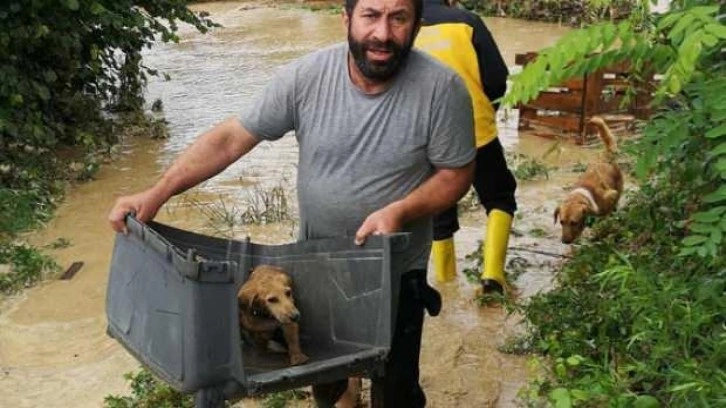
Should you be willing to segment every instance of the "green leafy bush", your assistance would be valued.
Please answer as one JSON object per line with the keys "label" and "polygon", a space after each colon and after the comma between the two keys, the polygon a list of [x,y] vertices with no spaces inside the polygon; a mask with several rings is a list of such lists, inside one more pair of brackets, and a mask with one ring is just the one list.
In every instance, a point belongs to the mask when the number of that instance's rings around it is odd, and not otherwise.
{"label": "green leafy bush", "polygon": [[61,268],[49,257],[43,254],[37,249],[27,245],[21,244],[7,244],[5,245],[0,245],[0,293],[11,294],[23,288],[30,286],[42,278],[46,274],[56,272]]}
{"label": "green leafy bush", "polygon": [[[178,41],[176,34],[179,22],[190,23],[202,32],[214,25],[209,19],[195,14],[188,9],[184,0],[64,0],[60,1],[38,0],[27,1],[7,0],[0,7],[0,140],[0,198],[12,195],[34,195],[40,192],[39,205],[31,210],[41,212],[63,188],[55,182],[64,179],[70,174],[64,161],[70,147],[81,148],[81,155],[117,141],[111,124],[109,112],[142,110],[143,90],[148,76],[157,72],[142,65],[141,51],[156,41]],[[87,157],[79,178],[88,178],[98,165]],[[0,234],[5,235],[16,230],[17,224],[7,229],[9,220],[2,218]],[[8,219],[26,215],[21,208],[19,214],[6,213]],[[2,199],[3,210],[7,207]]]}
{"label": "green leafy bush", "polygon": [[78,145],[87,146],[106,141],[110,136],[100,109],[131,110],[139,109],[143,101],[143,88],[148,75],[157,73],[142,64],[141,51],[156,39],[164,41],[177,41],[178,22],[191,23],[203,32],[213,25],[207,18],[196,15],[187,8],[185,0],[65,0],[59,1],[37,0],[30,1],[10,0],[0,7],[0,69],[3,80],[0,86],[0,131],[2,135],[0,150],[4,152],[14,145],[51,148],[60,145]]}

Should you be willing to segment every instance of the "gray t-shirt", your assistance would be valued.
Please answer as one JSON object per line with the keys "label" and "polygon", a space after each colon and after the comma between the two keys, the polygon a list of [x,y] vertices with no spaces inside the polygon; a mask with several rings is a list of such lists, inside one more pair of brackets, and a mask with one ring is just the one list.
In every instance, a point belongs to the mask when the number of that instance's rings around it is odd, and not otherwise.
{"label": "gray t-shirt", "polygon": [[[409,194],[431,176],[435,167],[452,168],[464,166],[475,158],[475,147],[471,100],[463,83],[455,73],[425,54],[412,50],[407,61],[388,90],[376,95],[365,95],[351,81],[347,65],[348,45],[344,43],[323,49],[294,61],[281,69],[252,106],[242,114],[240,120],[244,127],[260,139],[275,140],[294,129],[299,146],[298,185],[301,239],[353,236],[368,215]],[[432,237],[431,217],[426,217],[404,226],[404,230],[413,233],[410,247],[402,260],[407,269],[426,269]]]}

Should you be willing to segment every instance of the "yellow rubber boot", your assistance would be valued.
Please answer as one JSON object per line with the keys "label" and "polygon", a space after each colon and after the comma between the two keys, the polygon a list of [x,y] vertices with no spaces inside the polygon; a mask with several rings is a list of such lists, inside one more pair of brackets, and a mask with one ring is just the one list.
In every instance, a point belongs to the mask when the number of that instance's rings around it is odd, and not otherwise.
{"label": "yellow rubber boot", "polygon": [[442,240],[434,240],[432,245],[431,256],[432,257],[434,270],[437,281],[442,283],[452,281],[456,275],[456,259],[454,241],[453,237]]}
{"label": "yellow rubber boot", "polygon": [[481,278],[483,293],[503,292],[506,285],[506,279],[504,273],[504,268],[512,220],[512,216],[504,211],[494,209],[489,213],[488,217],[485,240],[483,255],[484,259],[484,267]]}

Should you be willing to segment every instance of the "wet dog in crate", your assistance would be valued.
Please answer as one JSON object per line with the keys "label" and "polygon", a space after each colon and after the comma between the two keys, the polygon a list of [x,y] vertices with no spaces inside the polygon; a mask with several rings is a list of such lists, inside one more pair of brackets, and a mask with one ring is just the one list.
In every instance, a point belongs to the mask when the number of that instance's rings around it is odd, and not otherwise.
{"label": "wet dog in crate", "polygon": [[267,265],[260,265],[252,269],[247,280],[241,287],[237,294],[239,313],[240,327],[243,340],[263,350],[275,351],[274,342],[276,333],[281,330],[287,350],[291,366],[306,363],[309,359],[301,350],[299,339],[299,329],[298,322],[301,315],[295,304],[293,294],[293,281],[289,274],[283,269],[277,266]]}

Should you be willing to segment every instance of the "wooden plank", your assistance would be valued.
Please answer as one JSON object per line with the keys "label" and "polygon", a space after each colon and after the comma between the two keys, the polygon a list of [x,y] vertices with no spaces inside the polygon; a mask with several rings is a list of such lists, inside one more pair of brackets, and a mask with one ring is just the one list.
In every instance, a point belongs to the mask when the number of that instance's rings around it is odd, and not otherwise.
{"label": "wooden plank", "polygon": [[599,107],[599,111],[596,113],[604,113],[619,112],[628,111],[631,107],[632,104],[628,104],[622,107],[621,105],[625,96],[617,95],[616,96],[601,100]]}
{"label": "wooden plank", "polygon": [[519,112],[518,129],[523,130],[531,129],[530,123],[530,119],[537,119],[537,111],[536,109],[524,106],[519,106]]}
{"label": "wooden plank", "polygon": [[[599,112],[599,106],[601,101],[602,89],[602,71],[597,71],[585,77],[585,88],[583,100],[584,100],[582,114],[585,118]],[[582,122],[580,127],[582,129]]]}
{"label": "wooden plank", "polygon": [[515,64],[518,65],[524,66],[531,62],[537,57],[538,53],[534,52],[526,52],[528,53],[515,54]]}
{"label": "wooden plank", "polygon": [[562,83],[556,86],[566,88],[572,91],[582,91],[584,88],[584,77],[580,77],[578,78],[574,78],[563,81]]}
{"label": "wooden plank", "polygon": [[75,262],[73,262],[69,268],[64,272],[60,279],[63,280],[68,280],[72,279],[77,272],[83,267],[84,263],[85,262],[79,261]]}
{"label": "wooden plank", "polygon": [[559,116],[539,116],[535,119],[530,119],[531,124],[536,125],[542,125],[562,130],[566,132],[575,133],[580,133],[580,119],[578,115],[561,115]]}
{"label": "wooden plank", "polygon": [[582,104],[583,94],[580,92],[564,92],[560,93],[550,92],[541,92],[537,98],[524,105],[537,109],[542,109],[556,111],[561,111],[577,113],[582,111]]}

